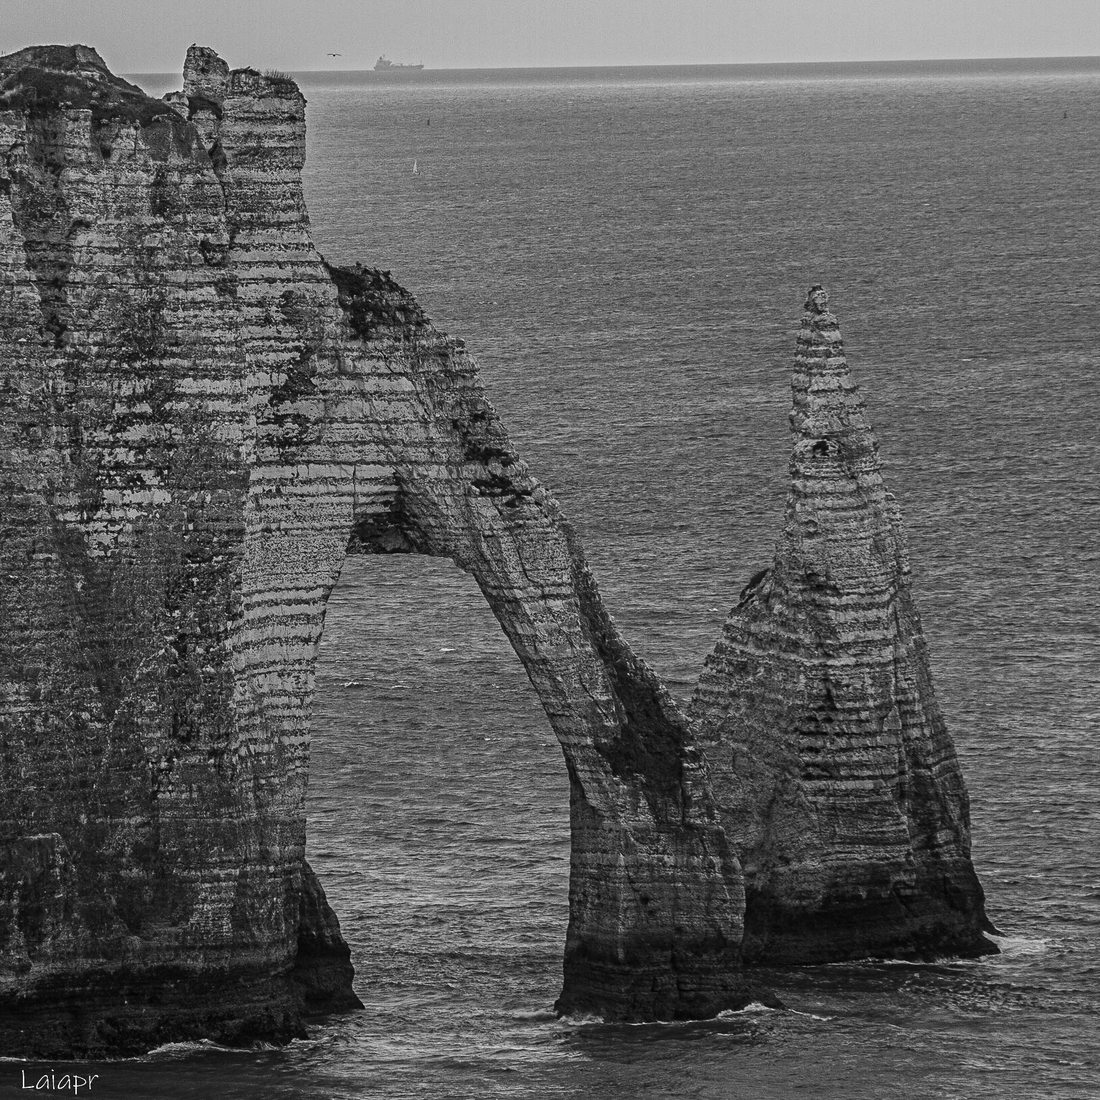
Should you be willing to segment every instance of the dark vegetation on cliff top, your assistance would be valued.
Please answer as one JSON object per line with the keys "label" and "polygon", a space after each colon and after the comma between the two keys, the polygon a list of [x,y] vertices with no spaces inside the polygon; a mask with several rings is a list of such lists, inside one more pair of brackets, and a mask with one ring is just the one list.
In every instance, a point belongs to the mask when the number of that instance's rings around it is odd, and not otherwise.
{"label": "dark vegetation on cliff top", "polygon": [[0,110],[27,110],[32,117],[42,117],[59,107],[86,108],[91,110],[94,123],[109,120],[132,121],[145,126],[165,116],[179,117],[170,106],[149,96],[140,88],[112,74],[93,49],[81,46],[35,46],[0,58]]}
{"label": "dark vegetation on cliff top", "polygon": [[383,328],[419,329],[428,325],[430,321],[414,297],[392,278],[391,273],[357,264],[353,267],[340,267],[325,263],[325,267],[337,290],[338,300],[353,330],[364,339],[369,339]]}

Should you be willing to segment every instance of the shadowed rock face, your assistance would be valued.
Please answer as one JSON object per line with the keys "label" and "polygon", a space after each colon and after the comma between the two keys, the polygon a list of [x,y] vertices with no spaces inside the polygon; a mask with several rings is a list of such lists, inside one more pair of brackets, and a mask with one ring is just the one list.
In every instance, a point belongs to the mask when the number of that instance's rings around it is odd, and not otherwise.
{"label": "shadowed rock face", "polygon": [[[155,102],[111,75],[88,47],[41,47],[0,59],[0,1051],[39,1055],[128,1053],[178,1038],[284,1039],[301,1033],[303,1014],[357,1006],[348,951],[319,883],[304,860],[304,799],[315,657],[327,599],[347,553],[427,553],[449,557],[474,576],[528,673],[562,746],[571,786],[572,863],[561,1011],[592,1011],[617,1020],[706,1016],[750,999],[740,968],[746,894],[735,849],[743,844],[753,863],[756,902],[749,944],[765,941],[774,918],[828,956],[813,921],[847,890],[905,881],[906,900],[867,918],[895,925],[958,894],[954,937],[925,938],[927,947],[972,948],[982,905],[966,853],[965,794],[938,715],[926,735],[881,734],[910,763],[875,762],[905,782],[866,814],[858,784],[829,805],[837,834],[804,837],[806,790],[791,744],[805,707],[780,663],[767,702],[749,704],[737,669],[711,663],[691,722],[615,631],[570,525],[512,448],[461,342],[441,334],[386,272],[329,267],[311,244],[299,177],[304,153],[304,99],[291,80],[230,68],[203,47],[189,50],[182,91]],[[935,711],[907,594],[897,597],[898,650],[917,654],[892,674],[916,679],[879,724],[891,731]],[[788,903],[782,891],[804,885],[762,868],[803,856],[826,869],[817,908]],[[808,635],[827,612],[810,603],[790,621],[807,634],[794,651],[831,652],[835,634]],[[812,708],[847,706],[843,676],[829,673]],[[834,858],[839,836],[874,833],[849,866]],[[868,557],[859,527],[852,568]],[[897,821],[914,822],[909,850]],[[729,794],[745,774],[747,798]],[[892,931],[866,942],[899,943]],[[859,949],[844,939],[836,958]]]}
{"label": "shadowed rock face", "polygon": [[971,864],[968,799],[957,760],[933,693],[926,648],[912,594],[899,512],[881,477],[877,446],[844,356],[839,327],[822,287],[811,288],[796,352],[791,423],[795,439],[783,537],[771,568],[750,580],[707,663],[691,708],[705,742],[723,823],[743,861],[747,894],[744,948],[746,962],[807,963],[870,956],[917,958],[995,951],[979,933],[984,921],[983,896]]}

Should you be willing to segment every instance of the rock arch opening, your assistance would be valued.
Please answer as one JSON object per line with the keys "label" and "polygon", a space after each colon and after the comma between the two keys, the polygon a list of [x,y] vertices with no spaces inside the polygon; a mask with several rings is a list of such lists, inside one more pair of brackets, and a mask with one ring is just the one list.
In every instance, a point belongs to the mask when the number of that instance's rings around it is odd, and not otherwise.
{"label": "rock arch opening", "polygon": [[533,999],[552,1000],[559,991],[562,942],[568,920],[569,784],[558,744],[526,675],[473,580],[448,561],[417,555],[349,555],[329,599],[318,661],[307,815],[307,855],[341,921],[359,977],[360,993],[376,1011],[417,983],[461,982],[489,997],[494,976],[506,972],[526,974]]}

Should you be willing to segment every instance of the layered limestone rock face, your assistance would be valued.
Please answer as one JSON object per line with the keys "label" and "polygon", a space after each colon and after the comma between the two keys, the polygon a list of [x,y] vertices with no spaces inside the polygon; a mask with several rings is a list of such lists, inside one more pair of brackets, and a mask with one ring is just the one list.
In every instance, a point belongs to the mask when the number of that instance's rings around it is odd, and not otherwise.
{"label": "layered limestone rock face", "polygon": [[182,91],[157,102],[109,73],[93,49],[38,47],[0,59],[0,1051],[10,1055],[122,1054],[181,1038],[282,1039],[301,1033],[304,1013],[355,1006],[348,952],[320,885],[304,860],[304,802],[315,657],[327,599],[347,553],[422,552],[450,557],[475,577],[533,682],[562,746],[571,783],[572,867],[561,1011],[585,1010],[618,1019],[705,1016],[749,999],[739,968],[744,896],[740,867],[718,819],[695,729],[615,630],[567,521],[512,448],[461,342],[442,335],[385,272],[328,267],[311,244],[299,176],[304,153],[304,98],[291,80],[228,67],[209,49],[189,50]]}
{"label": "layered limestone rock face", "polygon": [[723,823],[741,858],[746,882],[744,958],[749,962],[812,963],[870,956],[926,958],[950,954],[979,955],[996,949],[981,933],[987,928],[981,889],[971,865],[968,798],[952,743],[933,693],[926,648],[910,585],[910,571],[897,505],[883,484],[877,445],[844,355],[839,326],[821,286],[810,290],[797,344],[791,422],[795,439],[784,531],[772,566],[751,579],[725,624],[723,636],[707,663],[691,708],[703,736]]}

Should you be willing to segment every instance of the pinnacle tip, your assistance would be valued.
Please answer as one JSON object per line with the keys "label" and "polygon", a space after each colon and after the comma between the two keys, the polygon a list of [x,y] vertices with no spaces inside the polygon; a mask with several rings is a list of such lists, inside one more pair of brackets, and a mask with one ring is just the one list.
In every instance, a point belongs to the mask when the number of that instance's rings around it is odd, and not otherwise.
{"label": "pinnacle tip", "polygon": [[828,312],[828,295],[824,287],[820,284],[815,284],[808,290],[805,306],[806,311],[812,313],[823,314]]}

